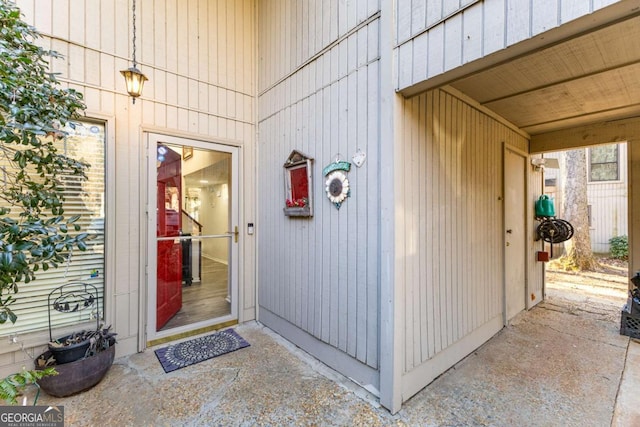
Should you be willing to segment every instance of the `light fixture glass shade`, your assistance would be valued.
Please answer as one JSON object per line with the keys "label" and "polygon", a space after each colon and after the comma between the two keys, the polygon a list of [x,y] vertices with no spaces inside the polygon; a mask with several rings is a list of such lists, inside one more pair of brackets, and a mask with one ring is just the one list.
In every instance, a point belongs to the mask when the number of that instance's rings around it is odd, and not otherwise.
{"label": "light fixture glass shade", "polygon": [[143,88],[144,82],[148,80],[146,76],[139,70],[135,67],[131,67],[126,70],[119,71],[124,76],[126,83],[127,91],[131,97],[135,98],[140,96]]}

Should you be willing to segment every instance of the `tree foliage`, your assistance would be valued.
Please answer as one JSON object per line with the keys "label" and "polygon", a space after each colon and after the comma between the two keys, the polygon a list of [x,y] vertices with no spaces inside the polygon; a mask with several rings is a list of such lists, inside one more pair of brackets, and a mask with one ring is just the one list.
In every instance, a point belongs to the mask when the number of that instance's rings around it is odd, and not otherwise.
{"label": "tree foliage", "polygon": [[74,247],[85,251],[87,235],[80,232],[76,217],[65,217],[64,212],[64,180],[70,178],[84,180],[88,165],[67,156],[56,148],[56,142],[64,138],[63,127],[79,116],[85,108],[81,93],[61,86],[55,75],[49,71],[49,58],[58,58],[58,54],[38,46],[35,42],[40,36],[37,30],[23,22],[19,9],[10,1],[0,0],[0,178],[3,190],[0,194],[0,325],[8,320],[15,324],[17,315],[9,308],[20,285],[33,281],[38,271],[47,270],[63,263]]}

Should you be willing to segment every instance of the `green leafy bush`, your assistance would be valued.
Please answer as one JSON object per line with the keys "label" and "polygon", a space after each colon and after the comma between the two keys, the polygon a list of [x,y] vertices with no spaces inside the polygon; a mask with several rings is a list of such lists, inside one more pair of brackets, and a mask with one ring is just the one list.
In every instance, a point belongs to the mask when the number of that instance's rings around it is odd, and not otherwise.
{"label": "green leafy bush", "polygon": [[[39,47],[35,42],[40,36],[37,30],[22,20],[20,11],[13,1],[0,0],[0,172],[2,188],[0,192],[0,326],[7,322],[16,323],[17,315],[10,308],[19,285],[27,285],[36,278],[36,274],[56,267],[69,258],[73,248],[86,251],[87,233],[81,233],[76,217],[64,216],[64,180],[71,178],[84,180],[89,165],[58,152],[55,142],[65,138],[66,134],[61,130],[68,122],[81,116],[85,108],[82,94],[72,89],[62,87],[49,67],[49,58],[60,58],[56,52]],[[9,376],[0,381],[0,399],[10,404],[16,404],[21,391],[26,385],[35,384],[38,379],[55,374],[55,370],[51,368],[42,371],[26,370]]]}
{"label": "green leafy bush", "polygon": [[[37,381],[42,378],[49,376],[58,374],[53,367],[40,370],[29,370],[23,369],[23,372],[12,374],[1,381],[0,382],[0,400],[4,400],[6,404],[13,405],[18,404],[17,398],[19,397],[26,386],[33,384],[37,386]],[[36,396],[36,401],[39,393]]]}
{"label": "green leafy bush", "polygon": [[618,259],[628,259],[628,237],[625,235],[621,236],[617,236],[609,239],[611,257]]}
{"label": "green leafy bush", "polygon": [[58,54],[34,44],[40,35],[35,29],[22,21],[20,11],[12,1],[0,0],[0,175],[2,182],[0,197],[0,325],[7,322],[15,323],[17,316],[10,308],[19,285],[32,283],[38,273],[58,266],[64,262],[74,247],[85,251],[88,234],[79,232],[78,217],[64,216],[64,181],[70,178],[85,180],[88,165],[58,152],[55,142],[67,136],[61,129],[73,119],[80,117],[85,107],[81,93],[63,88],[49,68],[49,58],[59,58]]}

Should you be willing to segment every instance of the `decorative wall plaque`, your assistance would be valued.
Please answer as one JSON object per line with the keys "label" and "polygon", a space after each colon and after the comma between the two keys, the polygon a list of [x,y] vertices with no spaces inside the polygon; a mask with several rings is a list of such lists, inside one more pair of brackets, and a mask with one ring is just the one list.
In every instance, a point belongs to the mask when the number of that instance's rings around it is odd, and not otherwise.
{"label": "decorative wall plaque", "polygon": [[351,165],[349,162],[340,160],[340,155],[336,155],[336,161],[328,165],[322,170],[326,178],[325,185],[325,189],[327,196],[338,210],[347,197],[350,197],[351,191],[349,181],[345,172],[350,171]]}
{"label": "decorative wall plaque", "polygon": [[284,164],[285,198],[285,206],[283,209],[286,216],[296,216],[309,217],[313,215],[312,202],[312,163],[313,159],[294,149]]}

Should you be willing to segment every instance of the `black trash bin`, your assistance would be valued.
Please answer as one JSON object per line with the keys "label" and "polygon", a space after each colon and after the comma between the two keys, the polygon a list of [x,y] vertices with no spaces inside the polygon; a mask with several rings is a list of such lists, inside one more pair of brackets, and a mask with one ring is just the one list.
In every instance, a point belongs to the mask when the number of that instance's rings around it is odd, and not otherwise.
{"label": "black trash bin", "polygon": [[629,292],[629,297],[627,303],[623,308],[621,314],[621,321],[620,334],[632,337],[633,338],[640,338],[640,272],[637,272],[631,280],[634,286]]}
{"label": "black trash bin", "polygon": [[[182,281],[185,286],[191,286],[193,282],[192,261],[192,239],[181,239],[182,251]],[[182,233],[181,236],[191,236],[191,233]]]}

